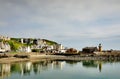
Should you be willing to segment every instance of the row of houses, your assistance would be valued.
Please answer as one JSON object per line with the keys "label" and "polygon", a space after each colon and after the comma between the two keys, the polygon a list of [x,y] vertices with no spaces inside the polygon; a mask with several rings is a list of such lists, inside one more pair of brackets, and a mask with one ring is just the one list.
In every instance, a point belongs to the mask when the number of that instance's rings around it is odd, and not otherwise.
{"label": "row of houses", "polygon": [[[23,44],[31,44],[33,45],[29,46],[24,47],[26,46],[20,47],[19,51],[20,49],[20,52],[30,52],[34,49],[39,49],[37,50],[41,49],[42,51],[54,53],[54,52],[57,53],[55,52],[60,53],[71,53],[69,52],[75,53],[79,51],[72,48],[68,48],[70,49],[64,47],[62,44],[54,44],[50,45],[52,44],[47,44],[47,42],[43,39],[34,39],[26,38],[22,38],[18,41],[21,42]],[[100,43],[97,48],[97,46],[95,47],[84,47],[82,50],[83,53],[88,53],[101,52],[102,50],[102,46]]]}
{"label": "row of houses", "polygon": [[23,44],[32,44],[30,43],[37,45],[47,44],[46,43],[43,39],[37,39],[25,38],[20,38],[19,42],[21,42]]}
{"label": "row of houses", "polygon": [[[29,52],[27,53],[32,52],[33,49],[42,50],[40,51],[55,53],[63,53],[76,52],[74,53],[78,52],[78,51],[71,48],[70,49],[66,48],[61,44],[56,44],[58,43],[54,44],[49,44],[43,39],[37,39],[25,38],[21,38],[20,37],[19,42],[23,44],[27,44],[27,46],[20,46],[18,50],[20,52]],[[86,47],[82,49],[82,52],[85,53],[90,53],[99,52],[97,51],[101,52],[102,51],[102,47],[100,43],[98,47]],[[11,51],[11,49],[10,45],[6,42],[1,41],[0,44],[0,52],[4,52]],[[0,39],[3,40],[10,40],[11,38],[3,36],[0,35]]]}
{"label": "row of houses", "polygon": [[[69,49],[64,47],[62,44],[54,44],[50,45],[52,44],[47,44],[47,42],[45,40],[41,39],[32,39],[32,40],[28,38],[23,39],[25,38],[21,38],[19,41],[20,43],[25,44],[31,44],[32,42],[32,45],[24,46],[20,46],[18,50],[20,52],[28,52],[26,53],[32,52],[33,49],[41,50],[38,52],[42,52],[40,51],[44,52],[48,53],[46,52],[53,53],[69,53],[72,52],[72,53],[76,52],[74,53],[78,52],[78,51],[72,48]],[[88,53],[101,52],[102,50],[102,46],[100,43],[98,47],[86,47],[82,49],[83,54],[84,53]],[[9,44],[7,43],[9,42],[5,42],[1,41],[0,44],[0,52],[6,52],[11,51],[11,48]],[[0,38],[1,39],[3,40],[3,37]],[[10,40],[8,39],[7,38],[6,36],[6,39],[7,40]],[[5,36],[4,39],[5,41]]]}
{"label": "row of houses", "polygon": [[10,40],[12,38],[9,37],[0,35],[0,39],[5,40]]}
{"label": "row of houses", "polygon": [[[45,40],[41,39],[35,39],[25,38],[21,38],[17,40],[19,42],[23,44],[28,44],[25,46],[26,45],[22,45],[18,48],[17,52],[28,52],[26,53],[32,52],[33,49],[41,50],[45,52],[52,52],[50,53],[55,52],[65,52],[65,49],[63,45],[59,44],[48,44]],[[0,44],[0,52],[4,52],[11,51],[11,48],[9,44],[7,43],[9,42],[5,42],[1,41]],[[1,39],[4,40],[8,40],[11,38],[7,39],[7,36],[6,38],[1,36],[0,40]],[[13,40],[12,38],[11,40]],[[16,40],[15,38],[14,40]]]}
{"label": "row of houses", "polygon": [[[66,49],[60,44],[56,45],[39,45],[25,46],[21,46],[18,51],[21,52],[27,52],[28,53],[33,51],[31,50],[35,50],[36,48],[36,50],[41,50],[42,53],[42,51],[45,52],[54,53],[58,52],[61,53],[65,53]],[[40,52],[41,51],[39,51],[39,52]]]}
{"label": "row of houses", "polygon": [[65,51],[65,49],[63,45],[61,44],[47,44],[47,42],[43,39],[34,39],[26,38],[22,38],[18,41],[21,42],[23,44],[33,44],[29,46],[21,46],[19,49],[20,52],[30,52],[34,49],[40,50],[46,52],[52,52],[50,53],[55,52],[60,52],[64,53]]}

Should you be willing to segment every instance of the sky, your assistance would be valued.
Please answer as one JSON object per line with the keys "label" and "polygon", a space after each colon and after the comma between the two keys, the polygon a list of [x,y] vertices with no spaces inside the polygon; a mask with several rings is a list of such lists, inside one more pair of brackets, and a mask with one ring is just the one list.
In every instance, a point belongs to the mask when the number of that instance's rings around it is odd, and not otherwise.
{"label": "sky", "polygon": [[77,49],[82,50],[83,47],[90,46],[98,46],[99,43],[101,43],[103,47],[103,49],[111,49],[120,50],[120,0],[0,0],[0,35],[2,35],[12,37],[19,37],[42,38],[52,40],[57,42],[60,43],[66,47],[72,47]]}

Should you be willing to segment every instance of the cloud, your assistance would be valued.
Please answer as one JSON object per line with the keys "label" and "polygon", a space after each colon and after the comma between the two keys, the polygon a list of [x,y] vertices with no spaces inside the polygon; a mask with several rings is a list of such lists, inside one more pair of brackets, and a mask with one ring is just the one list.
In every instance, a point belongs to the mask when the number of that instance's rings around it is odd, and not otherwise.
{"label": "cloud", "polygon": [[0,21],[2,22],[0,22],[0,27],[3,27],[9,25],[5,22]]}
{"label": "cloud", "polygon": [[[67,41],[76,40],[83,40],[92,39],[93,41],[97,39],[108,39],[112,37],[117,38],[119,38],[120,34],[120,14],[120,0],[0,0],[0,32],[1,34],[5,34],[5,33],[12,36],[25,37],[38,37],[52,39],[59,41],[64,41],[69,40]],[[7,27],[2,27],[1,29],[1,26],[5,26]],[[8,29],[10,30],[6,30],[6,28]]]}
{"label": "cloud", "polygon": [[[3,1],[3,0],[1,2],[2,5],[0,6],[4,8],[1,8],[0,9],[2,9],[2,13],[4,14],[9,12],[8,16],[10,15],[14,16],[23,17],[25,19],[32,19],[34,17],[39,17],[50,18],[54,18],[59,21],[59,19],[63,19],[68,20],[74,21],[73,20],[81,22],[92,21],[99,19],[101,17],[110,17],[116,14],[119,14],[120,12],[120,1],[118,0],[105,0],[107,1],[101,0],[94,0],[90,1],[86,0],[44,0],[23,0],[19,1],[13,0],[7,0]],[[5,4],[2,4],[3,2]],[[27,18],[28,17],[30,18]]]}
{"label": "cloud", "polygon": [[[90,37],[93,37],[93,38],[107,38],[107,37],[115,36],[120,34],[120,31],[119,31],[120,30],[120,27],[119,28],[120,24],[110,24],[110,25],[105,25],[105,26],[98,26],[93,28],[88,28],[87,32],[89,32],[89,34],[88,34]],[[90,34],[90,35],[89,34]]]}

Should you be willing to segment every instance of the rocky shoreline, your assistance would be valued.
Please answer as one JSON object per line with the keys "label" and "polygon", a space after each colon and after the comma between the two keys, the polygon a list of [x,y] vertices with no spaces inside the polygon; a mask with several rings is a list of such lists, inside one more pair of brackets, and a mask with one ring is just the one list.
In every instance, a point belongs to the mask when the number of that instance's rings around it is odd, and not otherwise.
{"label": "rocky shoreline", "polygon": [[95,55],[95,56],[92,55],[88,56],[74,55],[67,56],[61,55],[49,55],[36,53],[25,54],[27,53],[23,54],[1,54],[0,57],[0,63],[10,63],[15,62],[30,61],[36,61],[44,59],[53,60],[63,60],[61,61],[68,60],[78,61],[85,60],[93,60],[108,61],[120,61],[120,57],[118,56],[114,56],[110,55],[106,56]]}

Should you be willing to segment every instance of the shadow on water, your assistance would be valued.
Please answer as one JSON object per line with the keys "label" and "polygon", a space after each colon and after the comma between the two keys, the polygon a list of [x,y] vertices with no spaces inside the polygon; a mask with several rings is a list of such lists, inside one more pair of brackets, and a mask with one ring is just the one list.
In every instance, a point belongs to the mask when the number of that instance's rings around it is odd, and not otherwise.
{"label": "shadow on water", "polygon": [[0,77],[2,78],[10,76],[12,74],[18,74],[22,76],[31,75],[31,73],[33,73],[37,75],[38,74],[42,73],[44,71],[48,71],[50,69],[61,70],[65,64],[67,64],[71,66],[76,65],[80,63],[82,64],[82,67],[87,68],[99,68],[99,72],[102,72],[102,65],[106,63],[113,63],[116,61],[92,61],[94,60],[88,61],[63,61],[47,60],[43,60],[45,61],[29,62],[31,61],[27,62],[12,63],[6,64],[0,64]]}

